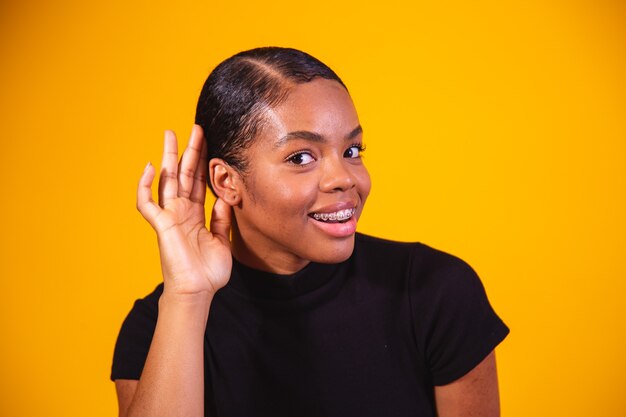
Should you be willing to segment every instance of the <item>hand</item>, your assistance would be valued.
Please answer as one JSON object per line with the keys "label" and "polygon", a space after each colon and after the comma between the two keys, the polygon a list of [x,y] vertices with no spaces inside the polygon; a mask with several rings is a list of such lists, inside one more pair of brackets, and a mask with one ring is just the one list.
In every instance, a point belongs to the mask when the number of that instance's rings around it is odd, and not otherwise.
{"label": "hand", "polygon": [[229,238],[231,223],[231,207],[219,198],[214,203],[209,232],[206,227],[204,206],[207,186],[206,181],[208,165],[206,145],[201,127],[194,125],[187,147],[182,156],[179,164],[177,164],[178,154],[177,139],[173,132],[166,130],[161,171],[159,183],[159,205],[155,203],[152,197],[151,185],[155,176],[155,169],[150,163],[145,169],[138,184],[137,197],[137,208],[157,233],[164,283],[164,293],[187,295],[192,294],[207,294],[211,296],[228,282],[232,267],[232,261]]}

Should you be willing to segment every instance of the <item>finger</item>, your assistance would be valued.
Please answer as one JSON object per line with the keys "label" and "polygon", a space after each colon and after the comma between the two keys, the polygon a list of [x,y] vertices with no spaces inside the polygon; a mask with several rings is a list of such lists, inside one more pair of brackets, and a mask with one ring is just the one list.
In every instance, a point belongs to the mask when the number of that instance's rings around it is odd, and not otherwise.
{"label": "finger", "polygon": [[194,177],[195,177],[199,162],[202,148],[203,137],[201,128],[194,124],[188,144],[181,158],[178,169],[178,196],[188,198],[192,192],[194,184]]}
{"label": "finger", "polygon": [[165,132],[163,156],[161,166],[161,171],[159,183],[159,204],[162,208],[167,201],[177,197],[178,183],[177,177],[178,167],[178,159],[177,140],[174,132],[167,130]]}
{"label": "finger", "polygon": [[211,233],[223,240],[225,242],[229,242],[230,238],[232,208],[225,201],[220,198],[217,198],[214,204],[211,217],[210,228]]}
{"label": "finger", "polygon": [[[193,186],[190,198],[193,201],[204,205],[205,200],[207,184],[208,158],[208,148],[205,139],[201,133],[202,144],[199,161],[194,178]],[[198,125],[198,129],[202,130]]]}
{"label": "finger", "polygon": [[148,163],[139,181],[137,191],[137,209],[148,222],[154,227],[154,220],[158,215],[161,209],[153,200],[151,187],[155,176],[155,169],[150,162]]}

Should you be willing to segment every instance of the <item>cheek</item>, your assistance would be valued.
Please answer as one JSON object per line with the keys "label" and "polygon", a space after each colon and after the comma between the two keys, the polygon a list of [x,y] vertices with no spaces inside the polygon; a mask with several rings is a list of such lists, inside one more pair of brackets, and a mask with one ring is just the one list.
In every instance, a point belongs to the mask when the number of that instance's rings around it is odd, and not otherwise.
{"label": "cheek", "polygon": [[285,179],[284,175],[266,175],[263,179],[257,178],[251,185],[254,192],[254,203],[257,209],[277,215],[281,214],[283,221],[289,218],[285,215],[302,214],[307,215],[309,209],[315,201],[316,193],[317,188],[312,186],[305,178],[297,176],[290,179]]}
{"label": "cheek", "polygon": [[368,171],[364,166],[357,176],[357,180],[359,191],[364,202],[367,197],[371,189],[371,179]]}
{"label": "cheek", "polygon": [[303,178],[296,178],[289,181],[276,182],[273,187],[273,195],[275,199],[276,205],[280,206],[284,212],[289,213],[307,214],[312,205],[316,202],[317,188],[312,186]]}

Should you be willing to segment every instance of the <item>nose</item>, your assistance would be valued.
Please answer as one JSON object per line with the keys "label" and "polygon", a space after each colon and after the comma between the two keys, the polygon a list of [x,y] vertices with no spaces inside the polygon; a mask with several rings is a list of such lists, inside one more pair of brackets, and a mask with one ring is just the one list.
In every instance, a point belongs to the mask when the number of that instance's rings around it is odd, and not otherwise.
{"label": "nose", "polygon": [[355,186],[355,179],[347,163],[344,158],[333,158],[335,157],[325,159],[323,165],[323,171],[319,186],[321,191],[326,192],[345,191]]}

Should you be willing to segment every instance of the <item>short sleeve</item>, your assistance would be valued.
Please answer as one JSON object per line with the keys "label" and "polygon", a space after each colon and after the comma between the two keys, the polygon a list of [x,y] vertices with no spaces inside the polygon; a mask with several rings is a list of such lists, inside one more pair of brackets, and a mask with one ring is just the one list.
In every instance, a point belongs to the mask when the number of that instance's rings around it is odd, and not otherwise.
{"label": "short sleeve", "polygon": [[118,336],[114,351],[113,361],[111,375],[111,380],[122,379],[132,379],[137,380],[140,378],[150,346],[156,325],[158,313],[158,302],[163,290],[163,285],[161,284],[150,294],[145,298],[137,300],[124,321]]}
{"label": "short sleeve", "polygon": [[478,276],[470,266],[458,258],[420,244],[415,251],[409,284],[414,327],[418,347],[423,354],[434,385],[444,385],[452,382],[469,372],[485,358],[508,334],[509,330],[490,305],[484,288]]}

